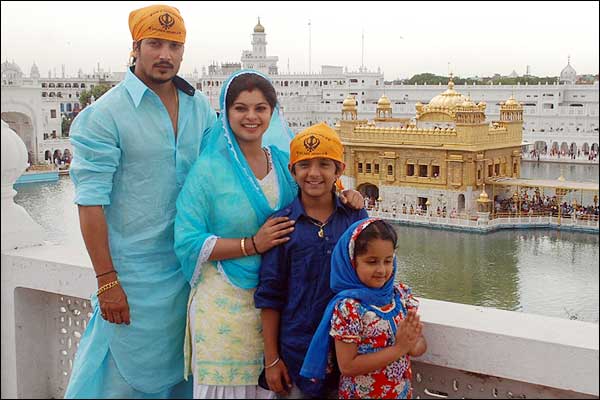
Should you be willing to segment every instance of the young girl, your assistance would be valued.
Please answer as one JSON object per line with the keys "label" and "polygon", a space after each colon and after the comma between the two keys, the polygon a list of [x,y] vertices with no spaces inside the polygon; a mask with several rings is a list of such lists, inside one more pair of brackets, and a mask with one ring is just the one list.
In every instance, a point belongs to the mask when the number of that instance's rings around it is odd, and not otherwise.
{"label": "young girl", "polygon": [[366,219],[353,224],[339,240],[334,250],[331,263],[331,286],[336,295],[329,304],[320,325],[312,341],[300,374],[309,378],[322,379],[327,368],[327,358],[330,336],[334,338],[337,361],[341,372],[339,398],[410,398],[412,394],[410,356],[421,356],[426,350],[426,342],[422,334],[422,325],[417,314],[418,301],[412,297],[410,288],[400,283],[394,287],[396,264],[394,252],[397,242],[397,234],[389,224],[379,219]]}

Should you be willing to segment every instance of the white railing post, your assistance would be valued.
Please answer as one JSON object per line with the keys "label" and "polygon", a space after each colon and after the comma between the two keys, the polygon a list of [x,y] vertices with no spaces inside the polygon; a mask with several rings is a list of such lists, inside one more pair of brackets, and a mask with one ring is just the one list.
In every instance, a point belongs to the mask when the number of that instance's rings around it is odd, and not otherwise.
{"label": "white railing post", "polygon": [[1,120],[1,246],[2,257],[1,267],[1,308],[2,312],[1,335],[2,368],[1,375],[1,392],[2,398],[17,398],[17,383],[15,307],[14,279],[8,264],[8,258],[5,253],[10,250],[41,244],[44,236],[43,230],[22,207],[14,203],[13,199],[16,193],[13,187],[14,183],[27,167],[27,151],[25,145],[21,139],[5,122]]}
{"label": "white railing post", "polygon": [[12,186],[27,167],[27,151],[23,141],[5,122],[1,120],[1,138],[2,142],[1,155],[1,251],[34,245],[42,243],[44,236],[43,230],[22,207],[14,203],[13,199],[16,193]]}

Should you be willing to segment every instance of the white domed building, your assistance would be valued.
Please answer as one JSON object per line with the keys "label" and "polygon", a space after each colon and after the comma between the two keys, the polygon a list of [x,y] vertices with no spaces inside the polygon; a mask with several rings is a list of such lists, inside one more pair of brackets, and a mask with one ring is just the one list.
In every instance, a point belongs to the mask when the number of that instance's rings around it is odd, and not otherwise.
{"label": "white domed building", "polygon": [[574,84],[576,83],[577,77],[576,70],[571,66],[570,61],[570,57],[568,57],[568,63],[566,67],[561,71],[559,81],[562,84]]}

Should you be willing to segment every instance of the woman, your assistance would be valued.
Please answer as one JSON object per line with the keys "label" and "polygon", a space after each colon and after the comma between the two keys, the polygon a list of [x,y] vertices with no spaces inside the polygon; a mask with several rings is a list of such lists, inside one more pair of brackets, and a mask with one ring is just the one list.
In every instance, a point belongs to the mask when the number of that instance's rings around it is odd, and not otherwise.
{"label": "woman", "polygon": [[[253,295],[259,280],[260,255],[275,246],[288,241],[295,222],[286,217],[268,218],[271,214],[292,202],[297,192],[297,186],[288,170],[289,144],[293,136],[278,107],[275,89],[266,77],[256,71],[242,70],[233,74],[223,85],[220,100],[221,115],[203,142],[201,154],[189,175],[178,199],[175,227],[175,250],[192,288],[188,305],[188,324],[186,344],[186,379],[191,368],[194,378],[194,396],[198,398],[250,398],[271,397],[272,393],[257,386],[258,378],[264,366],[260,314],[254,305]],[[358,192],[352,190],[339,197],[353,208],[362,208],[363,200]]]}
{"label": "woman", "polygon": [[220,99],[221,115],[206,139],[200,156],[189,175],[178,199],[175,227],[175,248],[184,272],[192,287],[188,304],[188,325],[186,341],[186,378],[191,368],[194,378],[194,398],[269,398],[272,394],[256,385],[263,366],[263,352],[259,309],[254,308],[253,294],[257,285],[260,262],[259,254],[287,240],[295,222],[284,218],[266,219],[274,212],[292,201],[298,189],[287,170],[289,145],[292,135],[278,108],[275,90],[266,77],[255,71],[243,70],[233,74],[223,85]]}

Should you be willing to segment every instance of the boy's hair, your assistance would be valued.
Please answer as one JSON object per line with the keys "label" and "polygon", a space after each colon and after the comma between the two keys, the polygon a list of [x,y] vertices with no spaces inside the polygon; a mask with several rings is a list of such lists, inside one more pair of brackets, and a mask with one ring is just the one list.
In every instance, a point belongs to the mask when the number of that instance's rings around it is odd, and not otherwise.
{"label": "boy's hair", "polygon": [[396,249],[398,237],[396,232],[392,226],[387,222],[383,220],[378,220],[368,225],[358,236],[355,241],[354,252],[354,258],[367,252],[368,244],[371,240],[376,239],[387,241],[392,241],[394,249]]}
{"label": "boy's hair", "polygon": [[269,81],[261,76],[253,73],[246,73],[238,76],[233,79],[230,84],[228,90],[225,102],[226,102],[226,110],[229,110],[233,103],[239,96],[242,91],[252,91],[256,89],[260,91],[263,95],[273,111],[274,111],[277,103],[277,95],[275,89]]}
{"label": "boy's hair", "polygon": [[[331,160],[334,162],[336,170],[335,169],[336,174],[340,174],[342,171],[342,163],[336,160]],[[291,173],[294,174],[295,174],[295,167],[297,163],[294,163],[291,167]]]}

